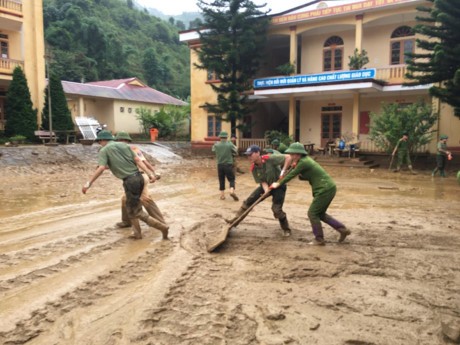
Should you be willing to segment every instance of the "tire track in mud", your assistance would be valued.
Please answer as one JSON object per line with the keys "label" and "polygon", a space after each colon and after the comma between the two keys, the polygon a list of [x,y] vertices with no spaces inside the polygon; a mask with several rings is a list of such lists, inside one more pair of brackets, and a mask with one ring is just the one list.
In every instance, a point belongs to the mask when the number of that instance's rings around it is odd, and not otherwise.
{"label": "tire track in mud", "polygon": [[[15,327],[11,330],[6,332],[0,332],[0,343],[5,345],[14,344],[23,344],[37,337],[44,332],[59,318],[77,308],[85,308],[97,303],[106,297],[123,292],[124,287],[134,282],[141,280],[156,268],[161,265],[162,260],[170,254],[173,249],[172,243],[166,242],[162,242],[141,254],[135,259],[129,261],[119,267],[111,270],[87,281],[81,282],[74,288],[52,301],[46,302],[44,305],[33,310],[28,317],[25,317],[15,323]],[[124,238],[120,243],[128,241]]]}

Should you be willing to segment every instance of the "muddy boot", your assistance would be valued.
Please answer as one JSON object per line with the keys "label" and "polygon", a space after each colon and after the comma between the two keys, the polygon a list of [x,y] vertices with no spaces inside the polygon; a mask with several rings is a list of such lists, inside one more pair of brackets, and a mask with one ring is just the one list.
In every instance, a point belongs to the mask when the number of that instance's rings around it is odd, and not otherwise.
{"label": "muddy boot", "polygon": [[338,242],[343,242],[345,240],[347,236],[351,234],[351,231],[348,229],[344,227],[336,230],[339,231],[340,235]]}
{"label": "muddy boot", "polygon": [[416,175],[417,174],[413,169],[411,165],[408,166],[408,167],[412,175]]}
{"label": "muddy boot", "polygon": [[283,217],[285,218],[280,218],[278,219],[281,227],[284,233],[283,233],[285,237],[289,237],[291,234],[291,230],[288,222],[287,217]]}
{"label": "muddy boot", "polygon": [[318,224],[314,223],[316,224],[312,224],[312,231],[316,239],[308,244],[315,245],[324,246],[325,244],[323,231],[321,223]]}
{"label": "muddy boot", "polygon": [[395,173],[400,171],[400,167],[398,165],[397,168],[392,171],[395,172]]}
{"label": "muddy boot", "polygon": [[163,238],[163,239],[167,239],[168,237],[169,226],[149,216],[148,217],[148,213],[142,212],[139,218],[143,221],[150,226],[155,228],[162,232]]}
{"label": "muddy boot", "polygon": [[129,236],[135,239],[142,239],[141,226],[140,228],[139,220],[137,219],[131,219],[132,228],[133,232],[131,236]]}
{"label": "muddy boot", "polygon": [[123,222],[118,222],[114,225],[118,228],[126,228],[131,227],[131,223],[130,222],[122,221]]}
{"label": "muddy boot", "polygon": [[438,171],[438,170],[437,166],[432,172],[431,176],[434,177]]}
{"label": "muddy boot", "polygon": [[234,217],[230,219],[226,219],[226,222],[230,224],[231,224],[237,220],[247,209],[248,208],[241,207],[240,208],[236,213]]}

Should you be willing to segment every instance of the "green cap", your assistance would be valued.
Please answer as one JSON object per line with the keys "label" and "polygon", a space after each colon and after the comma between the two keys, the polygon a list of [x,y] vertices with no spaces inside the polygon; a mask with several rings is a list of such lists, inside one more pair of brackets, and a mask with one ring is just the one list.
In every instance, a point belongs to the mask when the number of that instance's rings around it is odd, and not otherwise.
{"label": "green cap", "polygon": [[105,140],[114,140],[114,138],[111,133],[111,132],[106,130],[102,130],[102,131],[98,133],[97,138],[95,139],[96,141]]}
{"label": "green cap", "polygon": [[220,138],[226,138],[228,137],[228,133],[225,131],[221,131],[219,135]]}
{"label": "green cap", "polygon": [[304,145],[298,142],[291,144],[288,149],[285,150],[284,153],[293,153],[305,155],[308,155],[307,151],[305,150]]}
{"label": "green cap", "polygon": [[441,135],[440,138],[441,140],[448,139],[448,136],[446,135]]}
{"label": "green cap", "polygon": [[131,137],[130,136],[127,132],[126,132],[121,131],[116,134],[115,140],[125,140],[132,141]]}
{"label": "green cap", "polygon": [[271,143],[273,145],[280,145],[280,141],[278,139],[274,139]]}

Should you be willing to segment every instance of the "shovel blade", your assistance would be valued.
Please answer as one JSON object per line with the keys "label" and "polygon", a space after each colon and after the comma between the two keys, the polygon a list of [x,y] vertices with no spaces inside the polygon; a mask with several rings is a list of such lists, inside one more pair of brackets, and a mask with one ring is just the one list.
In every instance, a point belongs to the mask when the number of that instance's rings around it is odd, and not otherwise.
{"label": "shovel blade", "polygon": [[217,231],[213,234],[212,238],[207,238],[206,243],[206,247],[208,252],[212,252],[222,244],[224,243],[230,231],[233,226],[231,224],[230,226],[226,225],[228,226],[223,226]]}

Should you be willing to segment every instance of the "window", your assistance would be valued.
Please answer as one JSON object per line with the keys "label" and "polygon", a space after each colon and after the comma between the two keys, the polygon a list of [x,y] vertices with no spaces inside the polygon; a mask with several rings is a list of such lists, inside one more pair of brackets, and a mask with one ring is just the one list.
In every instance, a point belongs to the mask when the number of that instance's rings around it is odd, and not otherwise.
{"label": "window", "polygon": [[415,44],[415,35],[413,31],[410,27],[406,26],[401,26],[394,30],[391,36],[390,46],[391,52],[391,58],[390,64],[392,65],[405,64],[409,58],[405,55],[408,53],[413,53]]}
{"label": "window", "polygon": [[128,113],[132,113],[132,108],[128,108]]}
{"label": "window", "polygon": [[3,58],[9,58],[8,38],[8,35],[2,34],[0,34],[0,57]]}
{"label": "window", "polygon": [[120,112],[123,113],[124,111],[124,107],[120,107]]}
{"label": "window", "polygon": [[215,71],[208,70],[207,73],[207,81],[214,81],[218,80],[218,78],[215,72]]}
{"label": "window", "polygon": [[210,137],[214,137],[218,136],[221,131],[221,119],[218,117],[213,115],[209,115],[211,116],[208,116],[208,125],[207,136]]}
{"label": "window", "polygon": [[343,45],[344,45],[343,41],[340,37],[336,36],[332,36],[326,40],[324,44],[323,53],[323,71],[330,71],[341,70],[343,65]]}

